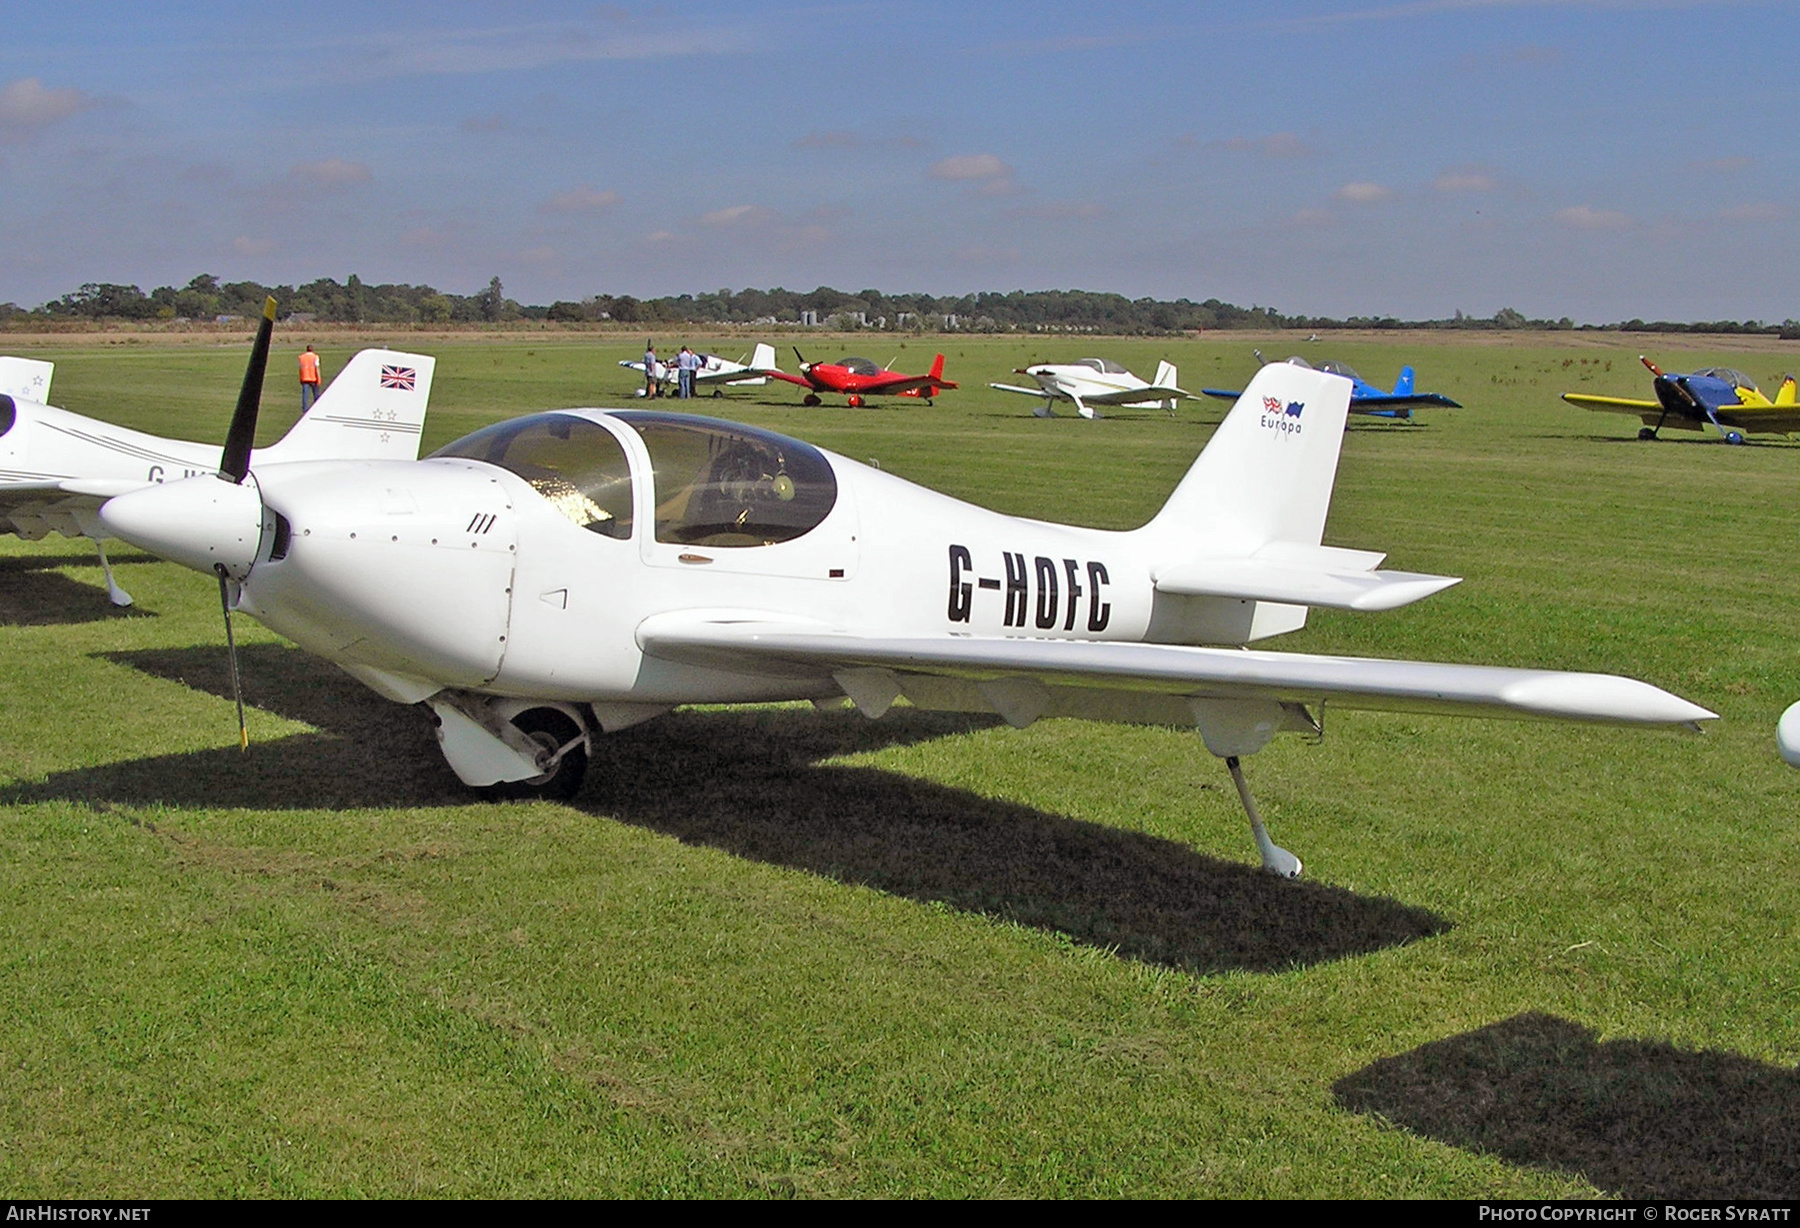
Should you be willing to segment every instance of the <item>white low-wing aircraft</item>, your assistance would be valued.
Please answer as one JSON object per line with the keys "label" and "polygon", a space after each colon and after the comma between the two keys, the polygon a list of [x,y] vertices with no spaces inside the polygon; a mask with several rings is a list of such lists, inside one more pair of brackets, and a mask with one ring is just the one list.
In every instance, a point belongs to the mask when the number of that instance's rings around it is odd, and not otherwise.
{"label": "white low-wing aircraft", "polygon": [[1041,398],[1044,403],[1033,411],[1037,417],[1054,417],[1054,403],[1059,400],[1072,401],[1079,416],[1091,419],[1103,416],[1096,407],[1162,408],[1172,413],[1177,399],[1196,399],[1178,387],[1177,367],[1165,360],[1159,363],[1154,382],[1148,383],[1114,361],[1090,357],[1071,364],[1041,364],[1014,370],[1032,377],[1039,386],[1034,388],[991,382],[991,388]]}
{"label": "white low-wing aircraft", "polygon": [[[748,362],[733,362],[709,353],[699,353],[700,365],[696,371],[695,382],[696,386],[711,386],[714,396],[722,395],[722,386],[759,386],[768,384],[768,372],[777,368],[774,346],[758,342]],[[674,384],[678,378],[675,363],[658,361],[654,375],[658,383]],[[646,364],[641,359],[619,361],[621,367],[644,373]],[[641,388],[637,395],[644,395]]]}
{"label": "white low-wing aircraft", "polygon": [[1162,510],[1144,527],[1123,533],[1059,525],[988,512],[791,438],[748,426],[655,411],[558,410],[491,425],[419,460],[247,464],[111,499],[99,513],[110,533],[219,580],[229,609],[246,612],[395,701],[430,705],[447,762],[467,785],[568,798],[580,785],[592,739],[688,703],[844,699],[876,718],[902,697],[923,708],[996,713],[1017,727],[1051,716],[1196,726],[1209,752],[1226,759],[1268,870],[1297,876],[1301,862],[1269,841],[1238,763],[1283,730],[1320,732],[1317,705],[1691,727],[1714,713],[1645,683],[1618,676],[1260,652],[1242,646],[1303,625],[1309,605],[1383,611],[1455,584],[1454,578],[1377,570],[1382,554],[1320,545],[1350,396],[1348,379],[1281,364],[1261,370]]}
{"label": "white low-wing aircraft", "polygon": [[[220,446],[159,437],[45,405],[53,364],[36,360],[0,357],[0,531],[36,541],[50,533],[89,537],[96,542],[112,603],[125,607],[133,601],[114,578],[102,539],[109,535],[96,514],[104,499],[132,490],[218,470]],[[327,459],[386,459],[406,461],[416,459],[435,362],[433,357],[387,350],[366,350],[357,354],[280,442],[255,452],[256,465]]]}

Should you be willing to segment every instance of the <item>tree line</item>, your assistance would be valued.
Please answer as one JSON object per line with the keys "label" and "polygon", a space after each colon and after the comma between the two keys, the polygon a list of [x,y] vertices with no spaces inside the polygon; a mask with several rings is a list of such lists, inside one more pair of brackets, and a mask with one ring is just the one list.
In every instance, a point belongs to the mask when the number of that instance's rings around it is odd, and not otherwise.
{"label": "tree line", "polygon": [[823,286],[810,291],[748,288],[650,298],[604,294],[529,306],[508,298],[497,275],[478,293],[461,296],[425,285],[365,283],[354,273],[343,283],[325,277],[300,285],[267,286],[253,281],[226,282],[203,273],[182,287],[160,286],[147,293],[135,285],[92,282],[32,309],[0,302],[0,321],[17,326],[56,321],[208,322],[257,316],[266,297],[275,296],[282,317],[337,324],[472,325],[536,320],[573,325],[816,325],[846,330],[1091,333],[1157,335],[1220,329],[1384,330],[1407,329],[1488,330],[1596,328],[1632,332],[1757,333],[1800,339],[1800,324],[1790,318],[1777,325],[1756,320],[1683,322],[1631,320],[1607,325],[1576,325],[1570,318],[1536,319],[1509,307],[1485,318],[1457,312],[1449,319],[1406,320],[1390,316],[1289,315],[1264,306],[1241,307],[1215,298],[1162,300],[1080,290],[985,292],[965,295],[889,294],[870,288],[851,293]]}

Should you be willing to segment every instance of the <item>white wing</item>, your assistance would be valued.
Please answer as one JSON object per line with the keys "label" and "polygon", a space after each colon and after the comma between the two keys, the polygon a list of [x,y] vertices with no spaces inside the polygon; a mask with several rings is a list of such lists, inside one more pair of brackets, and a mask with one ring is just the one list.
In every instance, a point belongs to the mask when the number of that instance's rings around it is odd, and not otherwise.
{"label": "white wing", "polygon": [[1300,705],[1330,700],[1334,705],[1369,709],[1687,727],[1716,714],[1647,683],[1612,675],[1135,643],[957,637],[875,638],[818,630],[787,620],[758,621],[754,616],[681,612],[655,616],[640,625],[637,639],[646,653],[665,659],[726,670],[832,681],[854,697],[855,671],[890,671],[900,693],[930,699],[930,678],[963,683],[958,702],[920,706],[989,709],[1011,718],[1033,683],[1043,692],[1034,697],[1038,715],[1089,715],[1126,720],[1160,719],[1181,707],[1153,701],[1156,696],[1180,699],[1248,699]]}

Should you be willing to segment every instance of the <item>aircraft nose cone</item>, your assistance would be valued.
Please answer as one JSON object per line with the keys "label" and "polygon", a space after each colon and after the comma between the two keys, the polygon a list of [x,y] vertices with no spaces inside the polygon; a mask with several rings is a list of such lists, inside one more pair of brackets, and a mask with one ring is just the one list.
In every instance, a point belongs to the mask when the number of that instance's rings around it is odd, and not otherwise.
{"label": "aircraft nose cone", "polygon": [[168,560],[210,575],[217,564],[224,564],[234,579],[246,575],[255,561],[263,526],[263,505],[253,477],[238,485],[213,475],[203,475],[148,487],[111,499],[101,506],[98,517],[112,535]]}

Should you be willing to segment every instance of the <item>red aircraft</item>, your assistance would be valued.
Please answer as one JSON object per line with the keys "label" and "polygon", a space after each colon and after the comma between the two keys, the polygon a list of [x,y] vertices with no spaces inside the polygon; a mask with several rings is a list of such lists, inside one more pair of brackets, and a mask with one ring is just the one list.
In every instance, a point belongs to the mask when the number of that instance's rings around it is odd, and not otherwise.
{"label": "red aircraft", "polygon": [[807,362],[795,346],[801,374],[797,376],[777,370],[767,372],[768,376],[811,389],[802,402],[809,407],[821,404],[820,392],[845,393],[849,407],[863,407],[865,395],[890,395],[922,397],[929,406],[933,397],[943,390],[957,388],[957,384],[943,379],[944,355],[938,353],[928,375],[908,375],[881,368],[865,357],[846,357],[835,363]]}

